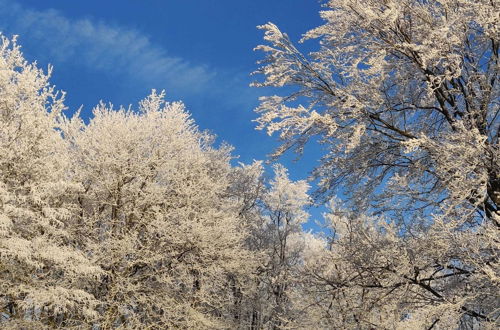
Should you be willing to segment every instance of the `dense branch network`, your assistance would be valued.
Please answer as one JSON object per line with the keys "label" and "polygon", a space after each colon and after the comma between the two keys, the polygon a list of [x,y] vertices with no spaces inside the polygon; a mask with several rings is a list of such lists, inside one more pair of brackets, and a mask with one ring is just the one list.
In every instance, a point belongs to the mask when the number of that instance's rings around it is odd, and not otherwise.
{"label": "dense branch network", "polygon": [[293,148],[300,153],[310,139],[318,138],[328,151],[313,175],[321,183],[315,199],[329,202],[317,233],[305,232],[303,225],[313,223],[306,209],[312,202],[306,180],[292,181],[285,167],[275,163],[270,174],[260,162],[232,165],[231,146],[214,147],[214,135],[199,130],[181,102],[166,103],[163,93],[153,92],[134,109],[99,103],[87,125],[77,114],[69,119],[64,114],[64,95],[49,84],[50,68],[48,73],[25,61],[15,41],[2,37],[0,45],[0,328],[21,329],[83,328],[102,329],[459,329],[498,328],[500,320],[499,208],[500,204],[499,125],[499,5],[497,0],[401,0],[334,0],[325,2],[324,25],[305,33],[303,41],[320,38],[320,50],[306,56],[272,23],[262,26],[268,44],[257,48],[267,53],[258,72],[266,78],[256,86],[284,87],[288,94],[261,98],[259,128],[278,133],[283,142],[275,156]]}

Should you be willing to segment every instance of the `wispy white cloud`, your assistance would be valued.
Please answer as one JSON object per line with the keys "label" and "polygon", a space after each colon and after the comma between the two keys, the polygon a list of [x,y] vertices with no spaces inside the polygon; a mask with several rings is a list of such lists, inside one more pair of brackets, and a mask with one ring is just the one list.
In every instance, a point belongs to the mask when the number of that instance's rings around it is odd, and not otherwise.
{"label": "wispy white cloud", "polygon": [[215,70],[204,65],[192,63],[182,58],[169,55],[166,49],[152,43],[148,37],[141,32],[125,27],[117,26],[89,18],[72,20],[55,10],[35,10],[25,7],[14,1],[0,0],[0,28],[9,33],[21,34],[21,44],[24,35],[28,36],[29,40],[44,52],[51,63],[76,62],[93,70],[104,70],[109,73],[123,75],[142,83],[158,88],[174,88],[183,94],[200,92],[206,89],[215,75]]}

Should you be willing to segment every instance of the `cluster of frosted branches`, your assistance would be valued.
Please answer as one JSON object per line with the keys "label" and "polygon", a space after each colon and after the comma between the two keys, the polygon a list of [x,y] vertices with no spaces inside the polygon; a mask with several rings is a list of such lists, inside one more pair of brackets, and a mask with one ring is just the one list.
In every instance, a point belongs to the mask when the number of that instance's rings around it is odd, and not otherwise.
{"label": "cluster of frosted branches", "polygon": [[298,290],[296,280],[305,238],[300,226],[309,218],[304,208],[309,202],[307,182],[292,182],[283,166],[275,166],[273,179],[267,179],[261,163],[231,167],[230,146],[215,148],[213,136],[198,129],[181,102],[169,103],[164,100],[164,93],[153,92],[140,103],[137,110],[118,108],[102,103],[95,107],[89,123],[85,124],[77,113],[72,119],[64,116],[64,94],[58,94],[48,82],[49,75],[25,61],[16,42],[2,37],[0,51],[0,328],[18,329],[73,328],[195,329],[272,328],[288,326],[303,315],[293,307],[292,292]]}
{"label": "cluster of frosted branches", "polygon": [[318,139],[327,151],[313,174],[320,184],[316,197],[325,202],[340,193],[347,207],[343,212],[335,209],[327,216],[332,234],[329,240],[329,251],[315,249],[304,262],[304,285],[309,294],[309,312],[326,328],[460,328],[497,327],[500,307],[498,293],[500,226],[500,59],[500,3],[496,0],[400,0],[326,0],[321,16],[326,23],[304,34],[301,43],[319,39],[319,50],[306,55],[300,52],[287,35],[271,23],[262,26],[267,44],[256,47],[266,55],[257,72],[265,78],[253,85],[279,88],[284,94],[262,97],[259,108],[258,128],[279,134],[282,144],[275,153],[276,158],[291,148],[300,153],[310,139]]}
{"label": "cluster of frosted branches", "polygon": [[499,1],[336,0],[325,3],[325,24],[305,34],[304,40],[320,38],[320,50],[304,56],[274,24],[262,25],[268,45],[257,47],[267,53],[260,71],[266,78],[256,86],[283,87],[292,94],[261,98],[259,127],[279,134],[283,144],[276,156],[293,147],[300,153],[309,139],[316,136],[329,150],[313,175],[320,180],[319,196],[329,199],[338,192],[347,199],[332,203],[324,216],[325,230],[318,234],[305,233],[301,226],[310,219],[305,207],[311,204],[308,182],[290,180],[285,167],[276,164],[270,177],[260,162],[232,167],[230,146],[214,147],[214,136],[199,130],[181,102],[166,103],[163,93],[152,92],[135,110],[100,103],[87,125],[76,115],[72,118],[64,117],[64,94],[57,92],[48,82],[50,74],[25,61],[15,41],[2,38],[0,46],[0,328],[23,328],[250,329],[455,329],[498,328],[500,312],[499,263],[500,184],[499,151]]}
{"label": "cluster of frosted branches", "polygon": [[[328,151],[313,175],[321,180],[320,195],[327,197],[340,190],[349,195],[352,206],[361,209],[373,207],[396,214],[425,214],[440,212],[439,203],[445,201],[450,209],[467,202],[478,212],[477,216],[495,221],[492,215],[499,208],[499,115],[499,2],[490,0],[394,1],[369,1],[344,0],[327,2],[321,15],[325,24],[306,33],[302,41],[319,38],[321,48],[308,56],[301,53],[284,33],[271,23],[262,26],[267,44],[256,48],[267,53],[258,72],[266,77],[255,86],[289,87],[292,92],[285,96],[263,97],[257,110],[259,127],[271,134],[277,131],[283,144],[276,152],[277,157],[292,147],[300,152],[309,139],[319,135]],[[404,189],[388,189],[387,180],[405,178]],[[453,197],[462,196],[460,202]]]}

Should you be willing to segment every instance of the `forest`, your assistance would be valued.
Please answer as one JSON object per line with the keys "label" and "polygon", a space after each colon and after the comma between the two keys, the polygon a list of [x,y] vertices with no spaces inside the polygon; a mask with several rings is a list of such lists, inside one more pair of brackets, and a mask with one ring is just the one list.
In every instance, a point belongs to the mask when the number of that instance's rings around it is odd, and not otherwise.
{"label": "forest", "polygon": [[[168,102],[164,92],[154,90],[134,107],[116,107],[103,101],[94,107],[90,121],[83,120],[78,112],[68,117],[65,94],[50,83],[52,68],[45,70],[26,60],[15,37],[0,37],[0,329],[464,329],[498,329],[500,325],[500,53],[500,2],[496,0],[323,0],[322,25],[306,32],[297,44],[271,22],[260,26],[264,42],[255,49],[263,56],[256,66],[254,87],[277,94],[260,97],[256,113],[256,128],[278,138],[280,145],[267,160],[237,164],[231,144],[217,144],[215,135],[198,127],[182,102]],[[326,151],[308,180],[292,180],[280,157],[291,152],[300,155],[316,142]],[[305,230],[303,225],[310,221],[309,206],[327,204],[319,230]],[[299,49],[307,39],[319,45],[316,52],[304,52]]]}

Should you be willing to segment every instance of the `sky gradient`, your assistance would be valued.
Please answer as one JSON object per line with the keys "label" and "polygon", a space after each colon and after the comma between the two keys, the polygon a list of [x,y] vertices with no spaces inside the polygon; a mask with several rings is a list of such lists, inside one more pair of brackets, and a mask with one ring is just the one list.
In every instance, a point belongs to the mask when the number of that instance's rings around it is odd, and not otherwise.
{"label": "sky gradient", "polygon": [[[182,100],[200,128],[209,130],[219,137],[218,142],[225,141],[234,146],[240,161],[248,163],[255,159],[263,159],[277,146],[276,137],[270,137],[261,131],[256,131],[252,120],[258,116],[252,111],[257,105],[259,96],[273,94],[273,90],[248,87],[251,81],[259,78],[249,76],[257,67],[256,62],[264,56],[252,49],[262,42],[262,31],[256,29],[257,25],[274,22],[296,42],[307,30],[322,24],[318,12],[321,8],[319,2],[312,0],[254,0],[250,1],[208,0],[139,0],[104,1],[30,0],[20,1],[0,0],[0,31],[9,37],[16,34],[28,61],[37,60],[39,66],[46,69],[49,64],[54,66],[51,82],[67,93],[66,101],[69,115],[82,106],[81,116],[88,121],[92,109],[100,100],[118,105],[135,105],[153,89],[166,90],[168,101]],[[317,148],[310,148],[300,162],[293,162],[295,155],[288,155],[279,161],[287,166],[293,179],[303,179],[314,166],[320,154]],[[316,219],[319,211],[311,211]]]}

